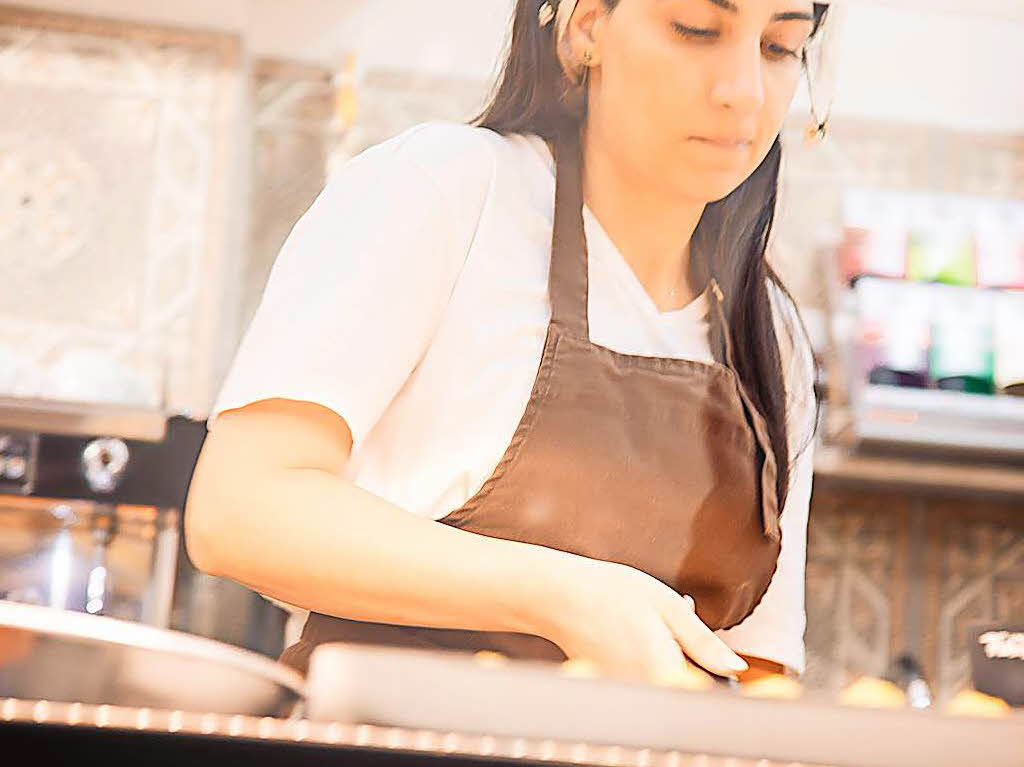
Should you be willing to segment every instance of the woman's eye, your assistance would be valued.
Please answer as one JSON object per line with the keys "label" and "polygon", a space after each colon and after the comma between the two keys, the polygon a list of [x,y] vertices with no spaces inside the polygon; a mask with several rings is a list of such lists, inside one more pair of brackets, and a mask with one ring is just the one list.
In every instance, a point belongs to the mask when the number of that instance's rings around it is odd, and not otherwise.
{"label": "woman's eye", "polygon": [[800,58],[800,50],[793,50],[777,44],[771,43],[766,43],[764,49],[772,56],[776,58],[782,58],[791,57],[796,59]]}
{"label": "woman's eye", "polygon": [[[717,38],[719,34],[718,30],[711,29],[690,27],[674,21],[672,25],[675,32],[686,39],[709,40]],[[783,59],[789,57],[800,59],[800,50],[795,50],[773,43],[764,43],[764,51],[773,59]]]}
{"label": "woman's eye", "polygon": [[676,33],[686,38],[695,39],[709,39],[717,36],[718,32],[712,29],[695,28],[686,26],[677,22],[673,22],[673,28]]}

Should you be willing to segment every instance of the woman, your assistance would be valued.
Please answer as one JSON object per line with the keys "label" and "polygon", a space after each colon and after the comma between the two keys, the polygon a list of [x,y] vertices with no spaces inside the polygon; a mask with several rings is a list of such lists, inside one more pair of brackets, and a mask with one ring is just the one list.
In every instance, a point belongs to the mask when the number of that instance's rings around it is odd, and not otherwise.
{"label": "woman", "polygon": [[315,645],[337,640],[473,650],[487,648],[524,658],[584,658],[613,673],[654,680],[675,679],[690,660],[721,676],[803,667],[803,571],[811,469],[807,438],[815,421],[807,341],[794,341],[799,315],[764,257],[776,199],[780,128],[800,77],[802,52],[825,12],[806,0],[518,0],[509,57],[493,101],[473,126],[427,123],[367,151],[335,173],[281,249],[262,302],[222,390],[191,488],[187,512],[188,551],[199,567],[311,612],[301,639],[282,659],[303,670]]}

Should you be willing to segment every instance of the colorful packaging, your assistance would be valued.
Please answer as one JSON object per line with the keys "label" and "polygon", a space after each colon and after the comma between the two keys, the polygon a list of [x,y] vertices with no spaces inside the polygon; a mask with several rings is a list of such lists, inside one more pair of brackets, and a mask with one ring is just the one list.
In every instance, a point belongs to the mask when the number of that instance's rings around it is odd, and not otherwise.
{"label": "colorful packaging", "polygon": [[950,285],[973,286],[977,284],[977,272],[972,228],[959,207],[951,201],[945,200],[932,204],[920,202],[911,207],[907,238],[906,263],[906,275],[908,279],[924,282],[936,282]]}
{"label": "colorful packaging", "polygon": [[994,393],[994,323],[995,291],[935,285],[932,307],[932,343],[929,356],[929,374],[939,388],[982,394]]}
{"label": "colorful packaging", "polygon": [[902,278],[905,272],[906,240],[907,235],[902,206],[891,200],[873,195],[861,190],[851,190],[843,199],[844,237],[839,249],[839,268],[845,280],[850,281],[862,275]]}
{"label": "colorful packaging", "polygon": [[931,286],[902,281],[866,277],[858,280],[856,285],[861,331],[861,367],[870,383],[920,388],[928,386],[928,353],[930,334],[931,304]]}
{"label": "colorful packaging", "polygon": [[1013,288],[1024,289],[1024,204],[1007,202],[1001,205],[978,206],[974,216],[975,247],[977,257],[978,285],[984,287]]}
{"label": "colorful packaging", "polygon": [[995,306],[995,361],[994,372],[995,386],[1000,392],[1024,397],[1024,291],[1001,291],[994,294]]}

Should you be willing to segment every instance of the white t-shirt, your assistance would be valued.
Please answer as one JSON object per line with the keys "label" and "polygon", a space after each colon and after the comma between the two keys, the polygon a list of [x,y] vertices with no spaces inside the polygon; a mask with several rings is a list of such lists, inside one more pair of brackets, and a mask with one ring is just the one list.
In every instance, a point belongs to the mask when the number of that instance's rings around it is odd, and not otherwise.
{"label": "white t-shirt", "polygon": [[[331,175],[321,194],[294,227],[275,262],[266,290],[210,416],[263,399],[284,398],[320,403],[341,415],[349,424],[355,443],[346,476],[360,486],[414,514],[437,520],[463,504],[489,477],[502,456],[525,409],[539,365],[550,312],[547,286],[554,207],[554,162],[546,143],[535,135],[502,136],[487,129],[437,122],[422,124],[351,159]],[[591,341],[622,353],[712,361],[707,339],[707,302],[704,294],[680,310],[661,313],[589,209],[583,209],[589,253],[589,312]],[[778,569],[762,602],[743,623],[720,634],[736,651],[774,660],[802,672],[804,668],[804,576],[807,516],[811,483],[811,449],[795,465],[783,522],[783,545]]]}

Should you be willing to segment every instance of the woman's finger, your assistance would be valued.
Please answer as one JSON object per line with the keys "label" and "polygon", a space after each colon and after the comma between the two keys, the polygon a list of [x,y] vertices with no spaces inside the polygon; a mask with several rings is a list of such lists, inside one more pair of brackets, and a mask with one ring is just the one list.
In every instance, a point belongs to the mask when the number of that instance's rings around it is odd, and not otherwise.
{"label": "woman's finger", "polygon": [[648,648],[645,659],[647,664],[646,673],[650,680],[659,684],[672,684],[686,673],[689,664],[679,643],[676,639],[673,631],[662,621],[653,643]]}
{"label": "woman's finger", "polygon": [[748,669],[748,664],[734,652],[708,627],[700,620],[692,606],[693,602],[692,598],[688,601],[680,596],[667,606],[664,616],[668,625],[687,656],[699,665],[720,676],[733,676]]}

